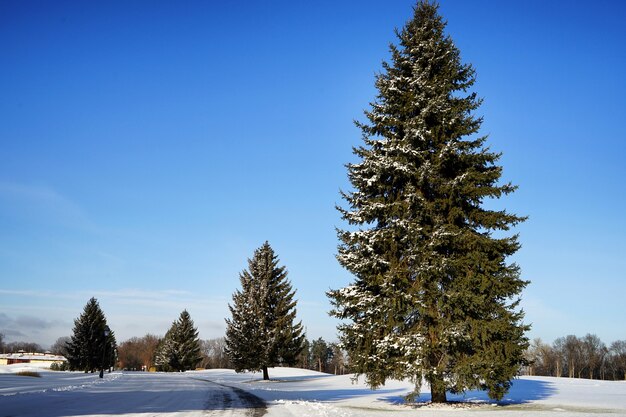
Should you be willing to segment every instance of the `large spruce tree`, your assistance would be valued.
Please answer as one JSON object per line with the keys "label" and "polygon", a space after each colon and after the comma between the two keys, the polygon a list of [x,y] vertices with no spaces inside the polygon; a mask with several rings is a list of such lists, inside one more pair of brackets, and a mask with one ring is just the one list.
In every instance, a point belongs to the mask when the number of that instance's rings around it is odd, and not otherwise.
{"label": "large spruce tree", "polygon": [[500,182],[502,168],[496,164],[500,155],[486,148],[486,138],[478,134],[482,119],[474,114],[481,102],[471,88],[475,81],[475,72],[471,65],[462,63],[459,51],[444,30],[446,23],[438,13],[438,4],[420,0],[414,9],[414,16],[397,35],[398,45],[390,45],[391,61],[383,63],[383,72],[376,77],[377,98],[365,114],[369,122],[358,123],[365,144],[353,150],[360,161],[346,165],[353,191],[341,194],[349,207],[338,208],[350,228],[339,231],[338,261],[356,277],[350,286],[328,292],[335,309],[330,313],[345,321],[339,326],[342,343],[349,353],[352,367],[373,387],[381,386],[388,379],[411,378],[418,395],[423,378],[429,383],[433,402],[446,402],[446,391],[462,392],[468,389],[486,389],[492,398],[500,399],[507,391],[522,361],[527,342],[522,312],[518,309],[519,296],[527,282],[521,279],[518,267],[506,259],[520,248],[516,236],[505,232],[525,218],[486,207],[485,202],[513,192],[516,186]]}
{"label": "large spruce tree", "polygon": [[262,370],[264,379],[269,379],[268,367],[280,365],[294,365],[297,361],[305,339],[301,322],[295,323],[296,313],[294,297],[295,293],[287,276],[287,272],[284,266],[278,266],[278,259],[268,242],[265,242],[248,261],[249,268],[240,274],[241,290],[236,291],[233,296],[233,305],[229,305],[232,317],[226,320],[227,325],[226,336],[226,351],[237,372]]}
{"label": "large spruce tree", "polygon": [[160,370],[183,372],[187,370],[193,370],[201,360],[200,347],[200,342],[198,336],[198,332],[190,315],[185,309],[180,315],[178,320],[174,321],[157,348],[155,363]]}
{"label": "large spruce tree", "polygon": [[115,359],[116,339],[113,331],[111,331],[107,324],[106,318],[96,299],[92,297],[85,306],[82,314],[74,322],[73,334],[67,344],[67,358],[70,369],[75,370],[82,370],[86,372],[93,372],[98,369],[114,366]]}

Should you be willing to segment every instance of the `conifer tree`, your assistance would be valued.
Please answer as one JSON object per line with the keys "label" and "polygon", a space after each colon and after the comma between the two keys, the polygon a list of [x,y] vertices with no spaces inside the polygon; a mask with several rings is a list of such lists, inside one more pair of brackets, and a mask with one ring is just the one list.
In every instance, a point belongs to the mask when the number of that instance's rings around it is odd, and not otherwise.
{"label": "conifer tree", "polygon": [[75,320],[74,325],[73,334],[67,344],[67,358],[70,369],[75,370],[82,370],[86,372],[93,372],[97,369],[104,368],[108,368],[114,365],[115,357],[116,341],[114,332],[110,330],[107,324],[106,318],[99,305],[97,300],[92,297],[85,306],[82,314]]}
{"label": "conifer tree", "polygon": [[163,371],[184,371],[194,369],[201,359],[200,348],[200,342],[198,336],[198,332],[188,312],[185,309],[180,315],[179,319],[174,322],[162,340],[157,349],[155,364]]}
{"label": "conifer tree", "polygon": [[301,322],[294,323],[296,316],[296,302],[293,298],[295,294],[287,277],[287,272],[284,266],[278,266],[278,258],[267,241],[254,252],[253,258],[248,260],[249,268],[240,274],[241,290],[237,290],[233,295],[233,304],[229,306],[232,317],[226,320],[227,325],[226,336],[226,351],[237,372],[262,370],[264,379],[269,379],[268,368],[279,365],[294,365],[297,361],[305,339]]}
{"label": "conifer tree", "polygon": [[105,357],[104,365],[104,369],[109,369],[109,371],[116,366],[117,356],[117,343],[116,339],[115,332],[106,325],[107,335],[104,350],[104,359]]}
{"label": "conifer tree", "polygon": [[383,72],[376,77],[377,97],[365,113],[368,122],[356,123],[361,130],[364,144],[353,150],[360,161],[346,165],[353,191],[342,193],[348,207],[338,207],[343,219],[351,226],[348,230],[339,230],[338,262],[355,276],[355,281],[347,287],[327,292],[334,307],[331,314],[345,321],[339,326],[343,346],[348,351],[352,366],[373,387],[382,386],[387,379],[411,378],[417,395],[423,378],[429,383],[433,402],[446,402],[446,391],[461,392],[470,389],[486,389],[492,398],[500,399],[507,391],[523,360],[523,353],[528,344],[524,332],[529,328],[522,323],[523,313],[518,307],[520,293],[527,283],[521,279],[518,266],[506,260],[520,248],[516,236],[505,232],[525,218],[485,207],[485,202],[513,192],[516,186],[500,182],[502,168],[496,164],[500,155],[490,151],[479,131],[483,119],[474,114],[482,102],[471,89],[476,79],[473,66],[461,62],[460,53],[449,36],[444,33],[446,23],[438,13],[438,5],[425,0],[416,4],[414,14],[401,31],[396,31],[399,44],[390,46],[391,60],[383,63]]}

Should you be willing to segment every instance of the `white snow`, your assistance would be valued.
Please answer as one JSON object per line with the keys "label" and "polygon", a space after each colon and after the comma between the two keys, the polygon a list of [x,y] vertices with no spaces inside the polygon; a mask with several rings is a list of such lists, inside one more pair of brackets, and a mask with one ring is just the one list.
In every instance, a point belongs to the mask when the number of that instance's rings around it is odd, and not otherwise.
{"label": "white snow", "polygon": [[[268,405],[266,417],[360,416],[379,417],[392,415],[411,416],[499,417],[558,416],[564,417],[601,416],[626,416],[626,382],[540,377],[523,377],[516,380],[509,394],[499,403],[490,402],[484,392],[469,392],[465,395],[449,396],[450,400],[465,401],[461,404],[433,405],[428,403],[429,394],[427,385],[418,404],[406,405],[401,398],[410,391],[412,386],[410,382],[391,381],[379,390],[369,390],[362,379],[354,383],[351,375],[335,376],[300,369],[286,368],[269,369],[271,381],[263,381],[260,374],[238,374],[230,370],[213,370],[178,373],[113,372],[100,379],[97,374],[46,371],[23,366],[0,366],[0,416],[27,416],[50,417],[73,416],[149,416],[264,415],[250,408],[250,403],[237,391],[229,387],[238,388],[262,398]],[[36,370],[42,377],[17,376],[16,371]]]}

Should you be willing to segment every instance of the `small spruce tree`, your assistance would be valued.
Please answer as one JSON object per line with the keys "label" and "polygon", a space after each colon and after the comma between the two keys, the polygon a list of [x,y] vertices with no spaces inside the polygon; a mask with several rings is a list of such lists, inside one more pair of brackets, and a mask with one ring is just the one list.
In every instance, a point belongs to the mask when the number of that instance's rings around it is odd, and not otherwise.
{"label": "small spruce tree", "polygon": [[499,182],[502,170],[496,163],[500,156],[485,147],[486,138],[477,135],[483,119],[473,114],[482,102],[471,89],[476,79],[472,66],[461,62],[460,53],[449,36],[444,33],[445,23],[439,14],[437,5],[425,0],[417,2],[413,16],[397,34],[399,45],[391,45],[391,63],[383,62],[384,71],[376,77],[377,98],[365,114],[369,122],[356,124],[361,129],[364,145],[353,149],[360,161],[346,165],[353,191],[342,194],[349,207],[337,207],[351,230],[339,230],[338,262],[356,277],[351,286],[328,292],[335,309],[330,313],[344,321],[339,327],[343,346],[349,353],[352,368],[373,387],[383,385],[387,379],[412,379],[417,395],[423,378],[430,384],[432,402],[446,402],[446,391],[462,392],[468,389],[486,389],[492,398],[500,399],[507,391],[523,360],[523,353],[528,345],[518,299],[527,282],[521,279],[518,266],[505,260],[520,248],[516,236],[504,236],[506,231],[525,219],[507,212],[484,207],[485,199],[495,199],[515,191],[514,185]]}
{"label": "small spruce tree", "polygon": [[201,360],[200,347],[200,342],[198,336],[198,332],[188,312],[185,309],[180,315],[179,319],[175,321],[159,344],[156,354],[155,363],[161,370],[182,372],[194,369]]}
{"label": "small spruce tree", "polygon": [[262,370],[264,379],[269,379],[268,367],[283,365],[291,366],[296,364],[305,339],[301,322],[294,323],[296,316],[296,302],[293,298],[295,294],[287,277],[287,272],[284,266],[278,266],[278,258],[267,241],[254,252],[253,258],[248,260],[249,268],[240,274],[241,290],[237,290],[233,295],[233,304],[229,306],[232,317],[226,320],[226,351],[237,372]]}

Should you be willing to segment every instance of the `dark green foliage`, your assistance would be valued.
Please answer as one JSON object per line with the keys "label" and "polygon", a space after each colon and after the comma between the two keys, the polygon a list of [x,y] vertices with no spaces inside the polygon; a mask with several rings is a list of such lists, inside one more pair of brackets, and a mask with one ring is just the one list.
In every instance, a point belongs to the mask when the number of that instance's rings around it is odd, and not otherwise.
{"label": "dark green foliage", "polygon": [[307,339],[303,339],[302,349],[298,356],[295,366],[299,368],[305,369],[309,369],[311,362],[311,358],[310,351],[311,343]]}
{"label": "dark green foliage", "polygon": [[104,355],[105,356],[104,369],[109,369],[109,371],[116,366],[117,352],[117,343],[116,339],[115,334],[112,330],[108,329],[110,333],[106,339]]}
{"label": "dark green foliage", "polygon": [[326,343],[324,339],[321,337],[311,343],[311,357],[316,370],[320,372],[327,372],[328,365],[331,360],[333,355],[333,351],[331,347]]}
{"label": "dark green foliage", "polygon": [[200,342],[198,336],[198,332],[188,312],[185,309],[180,315],[178,320],[174,322],[157,348],[155,363],[158,368],[163,371],[179,371],[193,370],[202,358],[200,352]]}
{"label": "dark green foliage", "polygon": [[232,317],[226,320],[227,325],[226,336],[226,351],[237,372],[264,370],[264,379],[268,379],[267,368],[279,365],[294,365],[297,361],[305,340],[301,323],[294,324],[296,316],[296,302],[293,298],[295,294],[288,279],[285,267],[278,267],[278,259],[267,241],[263,246],[255,251],[253,258],[248,260],[249,268],[240,274],[241,290],[237,290],[233,295],[233,305],[229,305]]}
{"label": "dark green foliage", "polygon": [[103,367],[108,368],[114,366],[115,358],[116,341],[114,332],[110,330],[107,324],[105,316],[95,298],[91,298],[86,305],[83,312],[80,317],[75,320],[73,332],[70,341],[67,342],[66,351],[68,363],[68,367],[73,370],[82,370],[86,372],[92,372]]}
{"label": "dark green foliage", "polygon": [[391,45],[391,63],[383,63],[384,71],[376,78],[377,98],[366,113],[369,123],[356,123],[362,131],[364,145],[353,150],[360,162],[346,165],[354,191],[342,194],[349,208],[338,208],[351,230],[339,230],[338,261],[356,277],[352,286],[328,292],[335,309],[330,313],[346,321],[339,328],[343,345],[350,357],[352,366],[373,388],[384,384],[387,379],[412,378],[418,394],[423,377],[430,384],[433,402],[446,402],[446,391],[461,392],[470,389],[487,389],[492,398],[503,398],[523,361],[523,353],[528,344],[517,298],[527,283],[521,279],[517,265],[506,263],[506,258],[519,250],[517,236],[504,236],[504,232],[525,219],[507,212],[485,208],[484,201],[514,192],[515,186],[500,182],[502,168],[496,164],[499,157],[485,146],[486,137],[477,136],[482,120],[473,114],[482,101],[470,90],[475,80],[474,68],[461,62],[459,51],[444,31],[445,23],[438,14],[438,5],[421,0],[415,7],[413,17],[398,34],[398,45]]}
{"label": "dark green foliage", "polygon": [[50,365],[50,370],[53,371],[65,371],[70,370],[70,369],[67,362],[58,363],[56,362]]}
{"label": "dark green foliage", "polygon": [[303,349],[298,356],[296,367],[306,369],[316,370],[320,372],[339,374],[344,374],[348,371],[345,354],[338,343],[327,343],[322,337],[311,341],[305,340],[303,344]]}

